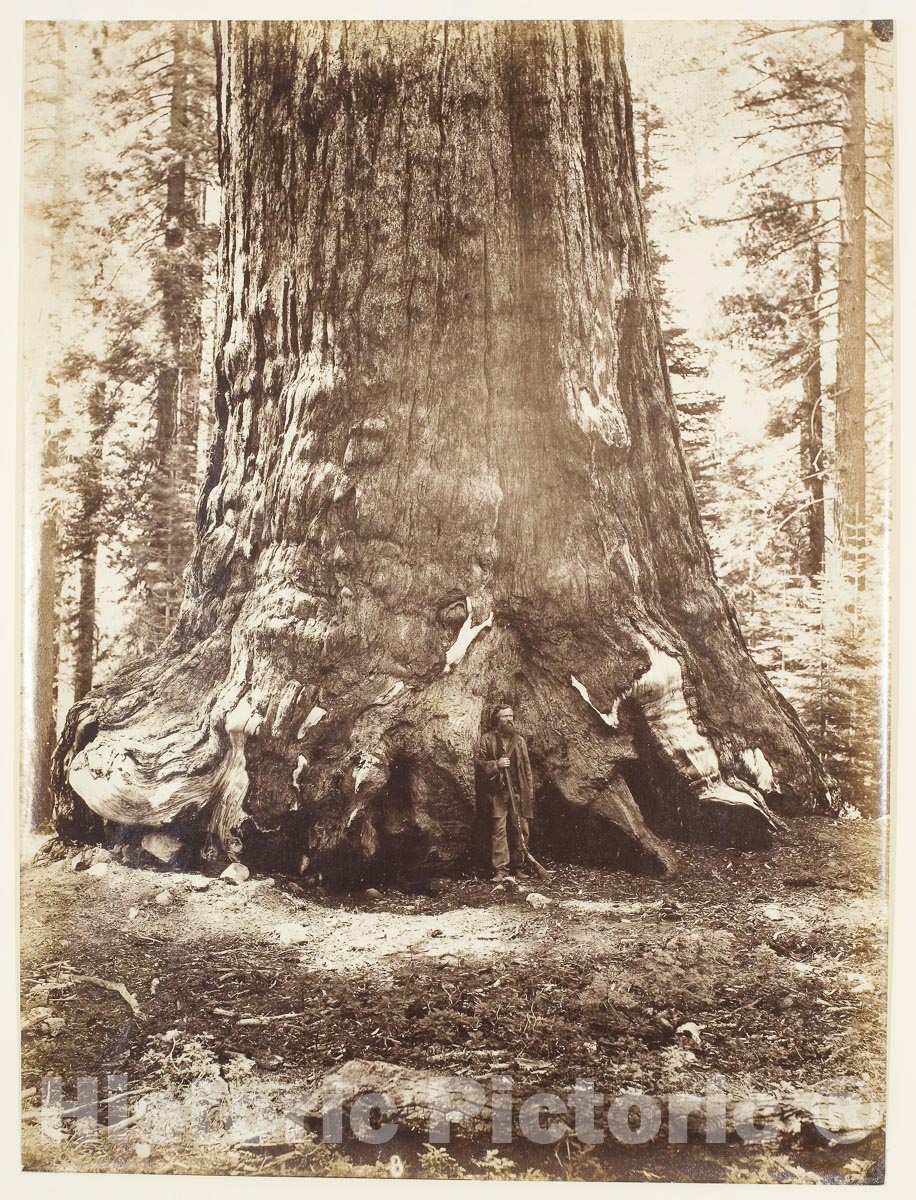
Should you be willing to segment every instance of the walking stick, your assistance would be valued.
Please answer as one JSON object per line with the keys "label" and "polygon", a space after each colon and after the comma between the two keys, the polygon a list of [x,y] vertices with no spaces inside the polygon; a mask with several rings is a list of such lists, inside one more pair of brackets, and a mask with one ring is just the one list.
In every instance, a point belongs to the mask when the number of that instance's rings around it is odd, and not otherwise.
{"label": "walking stick", "polygon": [[515,793],[508,768],[500,768],[509,792],[510,800],[510,809],[513,817],[515,830],[525,861],[533,867],[540,879],[545,880],[550,878],[550,873],[530,852],[527,841],[522,829]]}

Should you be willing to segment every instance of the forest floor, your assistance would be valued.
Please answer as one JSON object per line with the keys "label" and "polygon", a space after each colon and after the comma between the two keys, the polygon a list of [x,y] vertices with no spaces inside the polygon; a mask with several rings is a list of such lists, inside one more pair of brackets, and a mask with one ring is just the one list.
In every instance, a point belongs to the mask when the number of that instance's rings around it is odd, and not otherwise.
{"label": "forest floor", "polygon": [[[557,862],[550,881],[526,881],[497,892],[488,881],[466,877],[437,881],[430,892],[333,895],[291,879],[252,878],[238,885],[216,878],[106,860],[105,852],[22,867],[23,1162],[30,1170],[479,1178],[875,1182],[882,1178],[886,959],[886,822],[800,818],[769,853],[680,846],[681,874],[671,882]],[[599,1146],[583,1142],[569,1125],[552,1144],[538,1144],[517,1129],[511,1142],[494,1142],[492,1077],[501,1075],[517,1106],[536,1092],[567,1096],[577,1079],[591,1081],[608,1103],[623,1092],[658,1098],[662,1121],[654,1138],[641,1144],[620,1115]],[[489,1107],[454,1124],[449,1144],[433,1146],[417,1094],[430,1074],[479,1081]],[[727,1098],[727,1141],[711,1145],[694,1120],[687,1144],[676,1144],[667,1108],[680,1093]],[[376,1145],[352,1133],[349,1101],[364,1091],[386,1092],[397,1106],[392,1139]],[[343,1141],[321,1123],[315,1097],[335,1071],[344,1106]],[[55,1120],[48,1080],[57,1078],[65,1101],[86,1106]],[[548,897],[544,908],[525,896],[531,890]],[[89,1100],[96,1085],[101,1103],[95,1116]]]}

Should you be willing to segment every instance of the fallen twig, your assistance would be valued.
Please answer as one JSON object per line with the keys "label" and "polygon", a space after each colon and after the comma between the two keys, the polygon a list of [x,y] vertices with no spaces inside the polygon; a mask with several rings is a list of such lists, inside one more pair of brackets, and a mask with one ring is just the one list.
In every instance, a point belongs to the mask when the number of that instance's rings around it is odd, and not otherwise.
{"label": "fallen twig", "polygon": [[257,1026],[266,1024],[271,1021],[299,1018],[305,1016],[305,1012],[290,1013],[264,1016],[260,1017],[250,1017],[242,1018],[236,1023],[240,1026]]}
{"label": "fallen twig", "polygon": [[[70,1106],[63,1110],[62,1115],[67,1119],[75,1119],[88,1114],[98,1108],[107,1106],[129,1097],[146,1094],[149,1092],[150,1088],[139,1088],[91,1101],[78,1106]],[[23,1113],[22,1120],[37,1120],[48,1115],[45,1111]]]}
{"label": "fallen twig", "polygon": [[86,982],[103,988],[118,993],[131,1008],[135,1016],[139,1018],[142,1014],[137,1000],[127,989],[123,984],[105,980],[99,977],[88,975],[73,975],[71,979],[75,982]]}

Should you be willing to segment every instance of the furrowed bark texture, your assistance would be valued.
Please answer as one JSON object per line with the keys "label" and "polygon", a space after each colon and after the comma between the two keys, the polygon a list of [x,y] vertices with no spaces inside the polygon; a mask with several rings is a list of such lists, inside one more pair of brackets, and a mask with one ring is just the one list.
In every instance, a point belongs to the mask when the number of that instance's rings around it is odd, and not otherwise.
{"label": "furrowed bark texture", "polygon": [[681,822],[741,838],[765,838],[776,824],[761,792],[810,806],[824,793],[823,778],[794,715],[750,659],[733,615],[715,583],[680,445],[649,284],[620,31],[613,24],[280,24],[233,25],[220,33],[220,150],[224,195],[217,437],[198,512],[198,538],[179,624],[160,651],[72,710],[56,760],[59,828],[76,837],[97,817],[133,825],[200,825],[230,853],[257,856],[262,845],[344,875],[441,868],[467,850],[475,815],[474,750],[492,703],[510,699],[531,751],[543,829],[560,813],[664,870],[674,865],[670,849],[647,825],[632,791],[655,787],[653,802],[680,813]]}

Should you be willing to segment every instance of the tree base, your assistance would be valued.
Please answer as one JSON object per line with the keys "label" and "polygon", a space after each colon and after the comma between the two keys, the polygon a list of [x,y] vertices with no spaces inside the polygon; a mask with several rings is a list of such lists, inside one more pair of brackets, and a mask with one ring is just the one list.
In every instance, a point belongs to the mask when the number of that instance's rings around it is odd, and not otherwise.
{"label": "tree base", "polygon": [[[473,765],[488,697],[510,694],[501,681],[514,678],[536,779],[533,847],[557,859],[581,860],[668,877],[677,870],[677,857],[666,839],[706,841],[743,848],[768,846],[781,825],[757,785],[772,772],[759,750],[739,758],[746,773],[723,776],[716,752],[688,712],[679,661],[643,639],[650,664],[615,701],[612,714],[600,713],[576,678],[564,689],[553,678],[520,671],[518,641],[490,623],[479,626],[490,640],[445,663],[441,675],[412,683],[364,681],[329,711],[315,704],[263,703],[246,688],[226,702],[227,686],[193,687],[170,680],[167,696],[200,697],[209,712],[227,711],[222,730],[201,731],[199,714],[167,708],[163,699],[130,693],[90,697],[72,710],[54,760],[58,833],[66,842],[135,843],[152,828],[174,834],[192,858],[221,855],[269,873],[299,874],[303,862],[335,887],[434,876],[474,857],[486,862],[488,815],[481,807]],[[111,719],[124,704],[133,708],[130,721]],[[475,667],[458,664],[469,652]]]}

